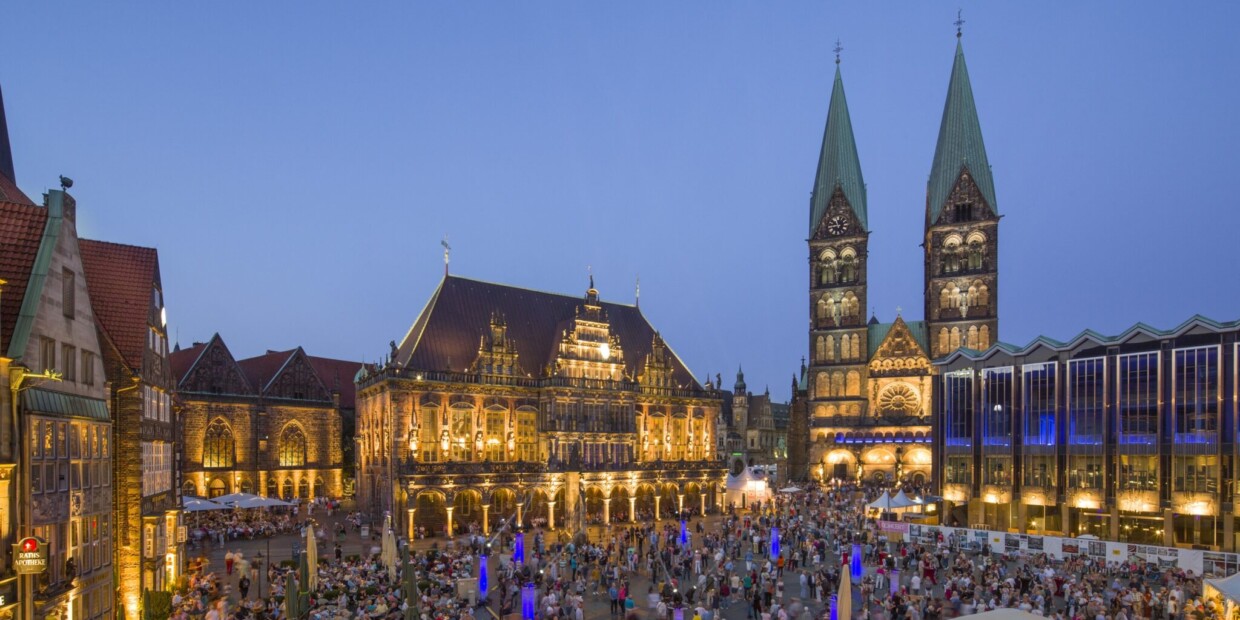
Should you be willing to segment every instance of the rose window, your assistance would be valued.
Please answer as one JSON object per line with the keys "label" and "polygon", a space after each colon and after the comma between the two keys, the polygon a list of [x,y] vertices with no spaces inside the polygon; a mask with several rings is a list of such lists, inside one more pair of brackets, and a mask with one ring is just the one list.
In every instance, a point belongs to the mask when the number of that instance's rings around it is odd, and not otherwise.
{"label": "rose window", "polygon": [[879,401],[880,410],[885,413],[901,415],[916,415],[920,409],[919,396],[916,390],[906,384],[898,383],[888,387],[880,394]]}

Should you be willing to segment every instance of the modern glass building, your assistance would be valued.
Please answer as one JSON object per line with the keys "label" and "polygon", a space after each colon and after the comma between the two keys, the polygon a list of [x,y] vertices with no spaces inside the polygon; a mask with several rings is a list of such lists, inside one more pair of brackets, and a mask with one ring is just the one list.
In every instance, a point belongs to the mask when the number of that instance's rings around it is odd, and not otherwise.
{"label": "modern glass building", "polygon": [[1023,347],[1000,343],[984,351],[962,349],[935,362],[939,370],[934,398],[936,483],[945,501],[945,523],[1025,533],[1091,534],[1109,540],[1236,551],[1236,473],[1240,460],[1240,423],[1237,419],[1240,377],[1240,321],[1222,323],[1198,316],[1173,329],[1157,330],[1141,323],[1114,337],[1087,331],[1065,343],[1042,337]]}

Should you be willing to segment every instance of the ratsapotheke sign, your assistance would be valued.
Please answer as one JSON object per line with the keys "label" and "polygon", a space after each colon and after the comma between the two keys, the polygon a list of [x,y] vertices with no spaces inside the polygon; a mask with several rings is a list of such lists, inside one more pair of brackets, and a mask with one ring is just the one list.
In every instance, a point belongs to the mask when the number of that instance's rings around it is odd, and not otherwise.
{"label": "ratsapotheke sign", "polygon": [[20,575],[41,573],[47,571],[48,554],[46,541],[33,537],[25,537],[12,546],[13,567],[16,573]]}

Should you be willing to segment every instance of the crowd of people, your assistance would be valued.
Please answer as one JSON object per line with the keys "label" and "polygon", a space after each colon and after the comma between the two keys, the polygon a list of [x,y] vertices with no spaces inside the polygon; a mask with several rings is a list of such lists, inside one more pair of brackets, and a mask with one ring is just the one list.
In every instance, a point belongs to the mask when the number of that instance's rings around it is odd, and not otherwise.
{"label": "crowd of people", "polygon": [[[592,617],[673,619],[677,609],[686,620],[752,618],[756,620],[939,620],[1008,607],[1057,620],[1206,620],[1223,616],[1219,603],[1203,598],[1201,576],[1136,560],[1112,562],[1086,555],[1056,559],[1045,553],[1019,550],[996,554],[963,538],[936,533],[907,542],[902,534],[889,538],[866,505],[883,489],[839,483],[782,495],[730,514],[642,523],[589,528],[593,535],[547,532],[530,520],[518,554],[516,533],[502,526],[491,538],[477,532],[450,540],[417,541],[409,555],[417,594],[409,600],[400,567],[393,571],[384,566],[370,541],[360,541],[365,553],[344,557],[340,544],[349,529],[358,535],[369,517],[355,512],[338,520],[334,547],[329,539],[321,549],[317,587],[310,595],[310,617],[323,620],[402,618],[411,604],[415,617],[425,620],[475,619],[472,603],[485,604],[500,617],[518,613],[531,601],[540,620],[579,620]],[[265,566],[267,589],[260,598],[251,588],[259,570],[249,558],[230,554],[223,579],[204,568],[192,577],[175,600],[179,618],[281,618],[292,562]],[[244,516],[224,515],[210,529],[240,539],[256,526]],[[846,576],[851,584],[851,617],[832,616],[833,600]],[[492,558],[487,591],[479,592],[475,582],[459,588],[459,580],[478,578],[478,560],[483,554]],[[270,519],[270,527],[305,537],[306,522],[285,517]],[[251,574],[243,581],[229,573]]]}

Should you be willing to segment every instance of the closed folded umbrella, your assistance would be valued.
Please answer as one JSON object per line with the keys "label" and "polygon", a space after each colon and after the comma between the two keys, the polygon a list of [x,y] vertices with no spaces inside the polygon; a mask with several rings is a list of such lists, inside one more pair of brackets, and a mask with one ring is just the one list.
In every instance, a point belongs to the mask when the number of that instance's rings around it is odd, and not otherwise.
{"label": "closed folded umbrella", "polygon": [[848,565],[844,565],[841,576],[841,579],[837,599],[838,620],[851,620],[851,592],[852,588],[851,583],[851,570]]}

